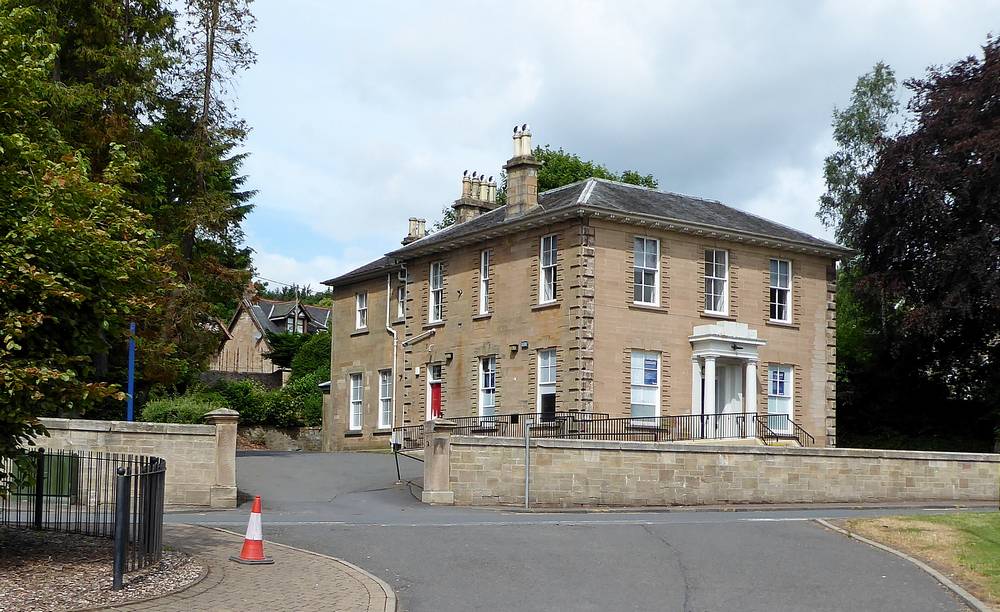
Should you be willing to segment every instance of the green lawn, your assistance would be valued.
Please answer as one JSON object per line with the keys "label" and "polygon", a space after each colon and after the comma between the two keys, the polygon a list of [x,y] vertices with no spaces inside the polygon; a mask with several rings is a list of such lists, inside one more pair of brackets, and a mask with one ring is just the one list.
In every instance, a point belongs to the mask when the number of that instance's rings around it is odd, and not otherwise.
{"label": "green lawn", "polygon": [[950,514],[889,517],[847,521],[850,530],[918,557],[950,575],[982,599],[995,605],[1000,602],[1000,512],[963,512]]}

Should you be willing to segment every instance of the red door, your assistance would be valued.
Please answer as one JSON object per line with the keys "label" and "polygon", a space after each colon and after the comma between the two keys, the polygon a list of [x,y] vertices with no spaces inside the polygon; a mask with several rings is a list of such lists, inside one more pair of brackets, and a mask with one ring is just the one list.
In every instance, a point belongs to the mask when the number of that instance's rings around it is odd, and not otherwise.
{"label": "red door", "polygon": [[430,384],[431,396],[431,406],[432,420],[441,417],[441,382],[433,382]]}

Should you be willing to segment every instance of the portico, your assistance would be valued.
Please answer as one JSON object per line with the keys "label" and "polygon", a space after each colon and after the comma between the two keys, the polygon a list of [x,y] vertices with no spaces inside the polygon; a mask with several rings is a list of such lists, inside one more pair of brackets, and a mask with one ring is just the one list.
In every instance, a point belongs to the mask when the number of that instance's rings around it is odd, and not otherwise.
{"label": "portico", "polygon": [[689,338],[692,346],[692,397],[691,414],[703,416],[704,427],[719,428],[733,427],[734,437],[754,436],[754,427],[747,427],[743,419],[732,423],[722,415],[739,415],[759,412],[757,403],[759,348],[767,342],[757,337],[757,331],[742,323],[726,321],[696,326]]}

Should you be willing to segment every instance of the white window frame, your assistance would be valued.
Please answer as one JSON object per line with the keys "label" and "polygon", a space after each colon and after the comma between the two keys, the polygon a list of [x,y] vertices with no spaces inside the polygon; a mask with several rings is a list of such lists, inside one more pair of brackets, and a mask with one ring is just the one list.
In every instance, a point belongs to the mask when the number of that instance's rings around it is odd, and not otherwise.
{"label": "white window frame", "polygon": [[443,282],[443,262],[438,261],[430,264],[429,276],[428,309],[428,323],[437,323],[443,321],[443,299],[444,295]]}
{"label": "white window frame", "polygon": [[379,370],[379,402],[378,429],[388,429],[392,427],[393,419],[393,382],[391,369]]}
{"label": "white window frame", "polygon": [[294,333],[295,329],[295,320],[292,316],[286,317],[286,333]]}
{"label": "white window frame", "polygon": [[358,431],[362,429],[363,423],[363,373],[351,373],[349,376],[349,418],[348,429],[352,431]]}
{"label": "white window frame", "polygon": [[[791,422],[794,417],[794,367],[790,365],[778,364],[770,364],[768,368],[767,403],[768,427],[778,433],[791,433]],[[769,418],[773,415],[784,415],[785,413],[788,417],[787,427],[778,427],[779,420]],[[787,412],[778,410],[779,402],[787,408]]]}
{"label": "white window frame", "polygon": [[[790,261],[772,257],[769,262],[769,316],[771,321],[785,323],[791,323],[791,300],[792,266]],[[784,317],[773,316],[779,308],[784,308]],[[782,275],[781,268],[783,263],[787,271]],[[782,276],[784,276],[784,285],[782,285]],[[783,295],[783,303],[781,300]]]}
{"label": "white window frame", "polygon": [[397,301],[397,318],[401,319],[405,318],[406,310],[407,285],[408,277],[405,267],[398,271],[397,277],[398,281],[396,297]]}
{"label": "white window frame", "polygon": [[[660,272],[659,268],[660,260],[660,243],[658,239],[635,235],[633,243],[633,282],[634,286],[633,297],[633,303],[644,305],[659,306],[660,300]],[[641,299],[636,299],[636,289],[640,291],[639,295],[642,299],[646,286],[652,289],[652,299],[648,301]],[[651,244],[655,248],[653,268],[648,266],[648,249]],[[653,285],[646,285],[645,280],[646,274],[651,272],[653,276]],[[642,248],[641,253],[636,250],[641,242]],[[642,279],[641,283],[636,283],[637,277]],[[640,261],[639,255],[644,257],[644,261]]]}
{"label": "white window frame", "polygon": [[539,288],[538,292],[539,304],[554,303],[557,299],[558,234],[551,234],[542,237],[540,241],[539,262]]}
{"label": "white window frame", "polygon": [[[705,249],[705,267],[704,273],[705,289],[705,296],[704,313],[709,314],[728,316],[729,296],[729,251],[722,249]],[[709,307],[709,299],[719,293],[709,288],[716,288],[719,283],[722,287],[721,292],[722,308],[717,310]],[[723,257],[722,267],[724,272],[722,276],[717,275],[719,263],[718,259],[720,252]],[[707,268],[710,264],[712,268],[712,275]],[[711,303],[714,307],[714,298]],[[710,261],[709,257],[710,253],[712,257]]]}
{"label": "white window frame", "polygon": [[489,296],[490,274],[491,252],[488,248],[481,251],[480,264],[479,306],[479,315],[489,314]]}
{"label": "white window frame", "polygon": [[355,293],[356,301],[356,330],[367,329],[368,291]]}
{"label": "white window frame", "polygon": [[496,413],[496,368],[497,364],[495,355],[485,356],[480,358],[479,371],[479,417],[493,417]]}
{"label": "white window frame", "polygon": [[[632,350],[630,356],[630,413],[633,425],[656,425],[656,420],[645,420],[661,416],[661,388],[662,370],[661,365],[662,353],[654,351]],[[653,360],[655,364],[655,383],[647,383],[648,360]],[[636,406],[652,406],[653,415],[636,415]],[[652,392],[653,398],[653,403],[637,401],[637,395],[642,396],[644,392]]]}
{"label": "white window frame", "polygon": [[[558,374],[557,367],[557,353],[555,348],[538,350],[537,357],[536,414],[542,415],[542,396],[550,394],[555,395]],[[551,361],[547,361],[550,357]]]}

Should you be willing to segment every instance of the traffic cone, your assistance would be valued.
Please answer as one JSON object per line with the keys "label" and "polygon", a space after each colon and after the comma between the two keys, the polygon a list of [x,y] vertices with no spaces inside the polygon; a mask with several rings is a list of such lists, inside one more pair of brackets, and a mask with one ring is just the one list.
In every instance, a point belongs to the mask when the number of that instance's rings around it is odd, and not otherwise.
{"label": "traffic cone", "polygon": [[274,564],[273,559],[264,556],[263,547],[261,515],[261,501],[260,496],[256,496],[254,500],[243,546],[239,556],[231,556],[230,559],[239,563],[246,564]]}

